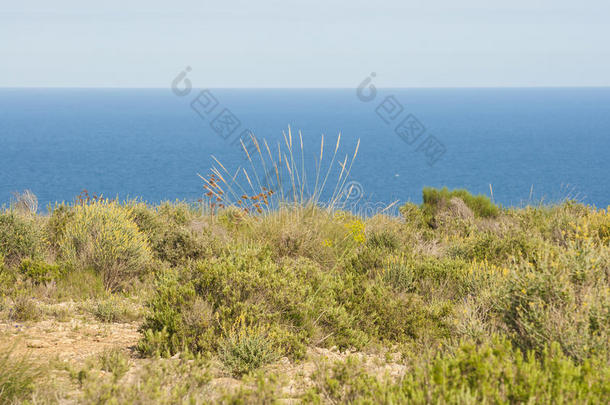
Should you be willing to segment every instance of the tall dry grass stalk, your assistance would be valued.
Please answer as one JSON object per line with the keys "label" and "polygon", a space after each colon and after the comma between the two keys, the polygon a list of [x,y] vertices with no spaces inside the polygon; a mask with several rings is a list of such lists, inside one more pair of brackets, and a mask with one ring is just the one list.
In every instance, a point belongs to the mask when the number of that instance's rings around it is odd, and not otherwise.
{"label": "tall dry grass stalk", "polygon": [[22,193],[18,192],[14,192],[13,195],[14,200],[13,205],[15,209],[21,212],[28,214],[36,214],[38,210],[38,200],[35,194],[30,190],[26,190]]}
{"label": "tall dry grass stalk", "polygon": [[[342,160],[339,154],[341,134],[338,135],[330,161],[325,165],[325,138],[322,134],[319,154],[315,159],[315,173],[309,182],[302,133],[298,132],[298,139],[294,139],[289,126],[287,133],[283,131],[283,142],[277,142],[277,152],[271,148],[266,140],[259,141],[254,135],[250,135],[255,149],[250,152],[244,143],[240,141],[247,158],[247,167],[240,167],[232,174],[216,157],[212,156],[216,164],[207,178],[199,174],[203,180],[212,213],[217,208],[235,207],[248,213],[266,214],[272,210],[285,210],[300,211],[314,208],[323,209],[329,212],[343,208],[345,197],[350,195],[351,190],[346,190],[346,184],[358,152],[360,141],[359,139],[351,159],[347,153]],[[327,201],[322,201],[323,192],[331,184],[334,171],[339,171],[332,192]]]}

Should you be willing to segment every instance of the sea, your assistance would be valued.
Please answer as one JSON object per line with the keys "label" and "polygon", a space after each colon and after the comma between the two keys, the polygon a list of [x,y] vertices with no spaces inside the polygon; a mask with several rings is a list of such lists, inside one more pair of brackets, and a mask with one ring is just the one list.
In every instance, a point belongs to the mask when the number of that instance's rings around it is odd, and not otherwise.
{"label": "sea", "polygon": [[0,205],[9,206],[16,192],[30,190],[37,196],[41,212],[56,202],[72,202],[83,190],[110,198],[137,199],[154,204],[164,201],[196,202],[204,198],[203,180],[215,166],[229,182],[233,177],[246,189],[250,187],[243,171],[250,173],[249,182],[265,181],[259,163],[250,163],[243,148],[250,151],[252,160],[261,159],[250,134],[258,139],[262,157],[289,165],[308,191],[314,190],[316,178],[329,176],[319,195],[321,202],[350,188],[345,195],[362,202],[397,206],[406,202],[421,203],[423,187],[464,188],[475,194],[485,194],[504,207],[534,204],[552,204],[571,199],[603,209],[610,205],[610,88],[383,88],[364,94],[361,89],[173,89],[1,88],[0,93]]}

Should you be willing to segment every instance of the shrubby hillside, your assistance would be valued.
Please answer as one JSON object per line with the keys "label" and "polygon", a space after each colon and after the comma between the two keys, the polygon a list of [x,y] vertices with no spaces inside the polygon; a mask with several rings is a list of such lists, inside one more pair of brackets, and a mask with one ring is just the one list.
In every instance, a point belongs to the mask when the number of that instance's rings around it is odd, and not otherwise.
{"label": "shrubby hillside", "polygon": [[[299,203],[266,210],[246,210],[243,205],[166,203],[155,206],[136,201],[122,202],[84,196],[70,204],[57,204],[46,216],[30,211],[27,204],[17,204],[0,212],[0,346],[0,402],[48,403],[271,403],[277,401],[324,403],[606,403],[610,395],[610,211],[570,202],[505,209],[463,190],[424,189],[422,205],[406,204],[400,207],[400,216],[376,215],[367,219],[339,209]],[[263,206],[270,194],[262,193],[254,201]]]}

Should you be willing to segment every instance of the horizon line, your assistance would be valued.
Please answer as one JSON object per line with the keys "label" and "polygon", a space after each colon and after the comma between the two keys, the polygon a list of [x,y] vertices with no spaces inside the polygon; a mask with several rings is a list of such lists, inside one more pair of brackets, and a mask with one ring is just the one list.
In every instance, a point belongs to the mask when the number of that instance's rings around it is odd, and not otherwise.
{"label": "horizon line", "polygon": [[[550,86],[544,85],[537,86],[532,86],[394,86],[376,86],[377,89],[564,89],[568,88],[579,89],[593,89],[610,88],[610,85],[554,85]],[[171,86],[93,86],[0,86],[0,89],[13,89],[17,90],[22,89],[80,89],[119,90],[123,89],[128,90],[150,90],[171,89]],[[352,90],[357,88],[357,86],[351,87],[334,86],[330,87],[307,87],[303,86],[289,87],[271,86],[263,87],[245,86],[241,87],[235,86],[209,86],[205,87],[193,87],[194,90],[201,89],[228,89],[251,90]]]}

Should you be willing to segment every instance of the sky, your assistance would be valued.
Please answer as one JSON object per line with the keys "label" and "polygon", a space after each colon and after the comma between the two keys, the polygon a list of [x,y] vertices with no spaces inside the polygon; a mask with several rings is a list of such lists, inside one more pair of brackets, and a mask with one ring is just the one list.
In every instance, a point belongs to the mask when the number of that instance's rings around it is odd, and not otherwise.
{"label": "sky", "polygon": [[192,70],[189,77],[195,87],[356,87],[370,72],[375,72],[378,87],[518,87],[541,86],[610,86],[610,0],[514,0],[502,2],[491,0],[384,1],[358,0],[225,0],[207,1],[106,0],[102,2],[26,0],[16,2],[0,0],[0,87],[169,87],[173,79],[188,65]]}

